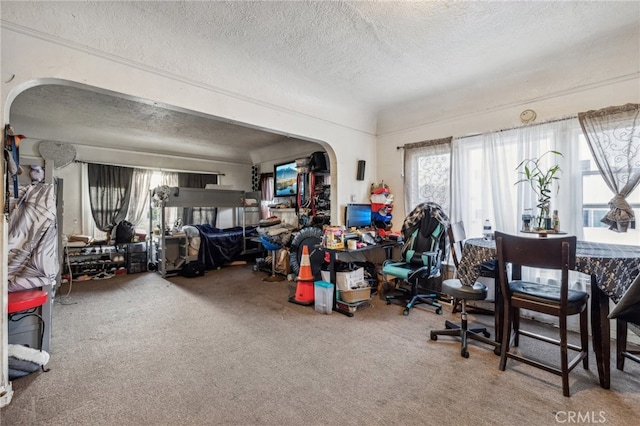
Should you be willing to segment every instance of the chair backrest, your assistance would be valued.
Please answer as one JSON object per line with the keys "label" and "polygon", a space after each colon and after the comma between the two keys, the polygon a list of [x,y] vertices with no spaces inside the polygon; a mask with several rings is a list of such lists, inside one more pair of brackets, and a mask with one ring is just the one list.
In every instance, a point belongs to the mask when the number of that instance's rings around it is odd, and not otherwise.
{"label": "chair backrest", "polygon": [[[402,232],[405,242],[402,249],[402,255],[404,262],[419,266],[436,266],[439,268],[445,249],[445,236],[448,223],[448,218],[439,205],[431,202],[426,202],[419,205],[408,215],[403,224],[402,228]],[[426,252],[437,252],[437,265],[433,265],[433,258],[422,254]]]}
{"label": "chair backrest", "polygon": [[449,227],[447,232],[450,246],[451,250],[451,255],[453,259],[454,263],[456,269],[458,269],[459,263],[461,259],[463,246],[466,239],[466,235],[463,222],[459,221],[460,222],[451,223]]}
{"label": "chair backrest", "polygon": [[527,267],[557,270],[562,271],[561,286],[561,302],[566,304],[568,287],[568,271],[575,269],[576,253],[576,244],[577,240],[575,236],[542,238],[535,238],[523,237],[496,232],[495,236],[498,259],[498,272],[503,294],[510,295],[507,276],[507,263],[512,265],[512,279],[521,279],[521,267]]}

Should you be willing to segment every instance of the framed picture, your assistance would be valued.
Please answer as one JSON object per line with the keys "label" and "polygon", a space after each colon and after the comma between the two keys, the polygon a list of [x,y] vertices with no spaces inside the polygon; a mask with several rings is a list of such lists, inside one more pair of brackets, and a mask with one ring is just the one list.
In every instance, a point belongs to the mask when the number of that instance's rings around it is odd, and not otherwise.
{"label": "framed picture", "polygon": [[274,167],[274,197],[296,196],[297,192],[297,178],[298,174],[295,160],[287,163],[277,164]]}

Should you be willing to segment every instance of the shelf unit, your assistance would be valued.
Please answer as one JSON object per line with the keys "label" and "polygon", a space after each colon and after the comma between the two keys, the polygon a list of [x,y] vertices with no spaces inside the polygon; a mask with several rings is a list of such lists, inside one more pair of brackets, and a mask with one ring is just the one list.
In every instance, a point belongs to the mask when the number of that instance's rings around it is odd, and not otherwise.
{"label": "shelf unit", "polygon": [[148,265],[147,246],[146,242],[140,242],[136,243],[130,243],[126,245],[127,252],[126,261],[126,265],[127,273],[131,274],[135,273],[146,272],[148,269]]}
{"label": "shelf unit", "polygon": [[65,246],[65,252],[67,271],[74,280],[82,276],[92,277],[102,272],[112,273],[122,267],[126,267],[127,263],[127,249],[126,244],[109,245],[105,244],[103,245],[92,245],[79,247]]}
{"label": "shelf unit", "polygon": [[188,237],[183,233],[175,233],[171,235],[155,236],[152,238],[154,250],[153,251],[155,257],[153,260],[157,265],[158,271],[164,278],[168,275],[175,275],[181,270],[183,265],[191,262],[198,261],[197,256],[188,256]]}
{"label": "shelf unit", "polygon": [[[239,215],[240,216],[239,221],[244,230],[249,226],[253,226],[258,227],[261,213],[260,209],[261,191],[254,191],[252,192],[245,192],[243,202],[244,206],[238,209]],[[264,251],[260,242],[256,242],[255,237],[247,236],[245,233],[243,245],[243,254],[259,253]],[[247,206],[246,200],[256,200],[256,205]]]}
{"label": "shelf unit", "polygon": [[330,172],[311,172],[311,205],[312,216],[314,220],[314,225],[319,225],[330,224],[331,213],[330,192]]}
{"label": "shelf unit", "polygon": [[300,224],[302,227],[311,226],[321,226],[326,224],[330,224],[331,213],[330,194],[330,172],[312,172],[298,173],[298,190],[297,201]]}

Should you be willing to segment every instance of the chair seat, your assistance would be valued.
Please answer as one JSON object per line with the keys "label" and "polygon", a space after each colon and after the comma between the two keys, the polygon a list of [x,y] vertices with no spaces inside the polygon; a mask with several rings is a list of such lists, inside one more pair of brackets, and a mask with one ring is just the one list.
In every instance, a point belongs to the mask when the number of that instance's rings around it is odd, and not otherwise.
{"label": "chair seat", "polygon": [[383,274],[390,275],[407,281],[411,281],[420,278],[425,278],[432,275],[434,277],[439,276],[439,269],[436,267],[432,267],[430,272],[427,266],[418,265],[402,262],[398,262],[396,263],[391,263],[384,265],[382,270]]}
{"label": "chair seat", "polygon": [[[525,281],[512,281],[509,285],[511,291],[514,297],[518,297],[543,303],[547,303],[551,302],[560,303],[560,287]],[[586,292],[568,289],[568,308],[581,306],[587,302],[589,296]]]}
{"label": "chair seat", "polygon": [[406,263],[402,262],[398,262],[396,263],[391,263],[384,265],[382,270],[383,274],[389,275],[403,279],[408,279],[408,276],[415,270],[411,266]]}
{"label": "chair seat", "polygon": [[263,237],[260,237],[260,240],[263,246],[266,250],[278,250],[282,248],[284,246],[276,244]]}
{"label": "chair seat", "polygon": [[484,300],[487,296],[487,287],[483,284],[477,282],[472,286],[463,285],[459,279],[450,279],[442,281],[442,292],[456,299],[473,300]]}
{"label": "chair seat", "polygon": [[46,303],[48,296],[47,292],[40,290],[29,290],[25,291],[8,292],[8,314],[19,312],[40,306]]}

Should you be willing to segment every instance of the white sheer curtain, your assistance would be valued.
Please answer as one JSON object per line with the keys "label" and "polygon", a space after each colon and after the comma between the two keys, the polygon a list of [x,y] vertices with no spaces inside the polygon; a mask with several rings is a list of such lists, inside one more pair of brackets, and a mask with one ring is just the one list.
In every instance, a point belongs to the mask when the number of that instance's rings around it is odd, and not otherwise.
{"label": "white sheer curtain", "polygon": [[489,219],[495,229],[514,234],[521,229],[521,215],[527,207],[535,212],[536,196],[526,184],[514,185],[519,179],[517,165],[526,158],[536,158],[550,150],[560,151],[564,156],[545,156],[549,164],[559,164],[562,170],[558,195],[553,191],[551,202],[551,210],[558,210],[561,229],[581,239],[583,235],[582,226],[582,178],[579,160],[578,138],[580,131],[578,120],[574,118],[546,123],[453,140],[452,189],[452,205],[450,217],[452,221],[463,221],[468,236],[480,236],[484,220]]}
{"label": "white sheer curtain", "polygon": [[125,218],[139,228],[142,223],[144,230],[148,227],[142,221],[147,221],[150,198],[150,188],[153,171],[144,169],[134,169],[132,177],[132,184],[128,209]]}
{"label": "white sheer curtain", "polygon": [[438,139],[404,145],[404,188],[405,212],[410,213],[417,204],[429,201],[439,204],[448,216],[450,213],[451,205],[450,201],[451,197],[451,145],[452,137]]}
{"label": "white sheer curtain", "polygon": [[80,163],[81,171],[81,189],[82,193],[81,202],[81,229],[80,233],[83,235],[93,236],[98,239],[102,239],[106,237],[107,234],[97,229],[93,217],[90,204],[89,192],[88,163]]}

